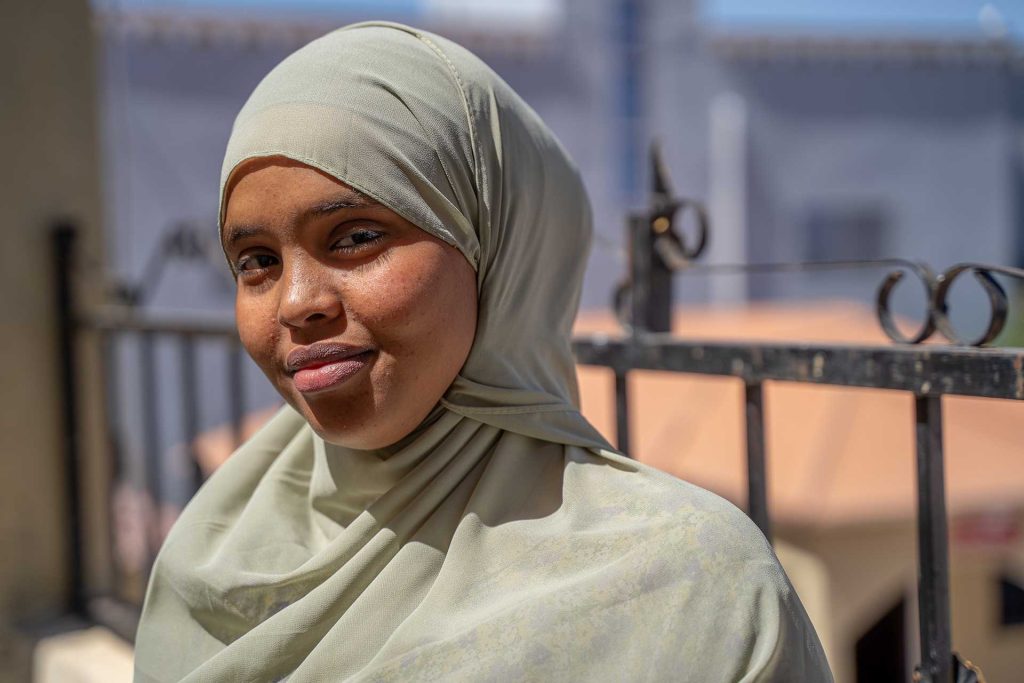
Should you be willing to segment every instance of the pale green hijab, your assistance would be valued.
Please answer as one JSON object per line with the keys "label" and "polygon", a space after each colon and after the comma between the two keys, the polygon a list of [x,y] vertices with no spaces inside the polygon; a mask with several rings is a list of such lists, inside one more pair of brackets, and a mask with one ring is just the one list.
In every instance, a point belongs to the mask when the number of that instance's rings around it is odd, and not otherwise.
{"label": "pale green hijab", "polygon": [[279,154],[316,167],[381,202],[423,229],[459,248],[477,271],[480,313],[473,349],[459,376],[426,422],[400,443],[377,452],[355,451],[324,443],[292,409],[283,409],[205,484],[174,526],[154,566],[137,640],[135,681],[444,681],[831,680],[818,639],[768,544],[741,512],[709,493],[616,455],[578,411],[570,337],[591,230],[587,199],[577,171],[540,119],[493,72],[466,50],[438,36],[395,24],[371,23],[343,28],[309,44],[282,62],[259,85],[235,121],[223,168],[222,187],[241,160]]}

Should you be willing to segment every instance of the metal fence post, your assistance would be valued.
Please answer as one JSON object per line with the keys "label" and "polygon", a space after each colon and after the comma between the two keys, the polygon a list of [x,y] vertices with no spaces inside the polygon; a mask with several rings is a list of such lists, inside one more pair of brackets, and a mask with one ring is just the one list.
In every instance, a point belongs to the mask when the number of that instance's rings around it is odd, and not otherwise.
{"label": "metal fence post", "polygon": [[918,513],[917,519],[919,575],[918,587],[921,663],[919,671],[922,681],[929,683],[952,683],[951,622],[949,598],[949,567],[948,530],[945,499],[941,396],[915,396],[915,424]]}
{"label": "metal fence post", "polygon": [[195,340],[193,336],[188,334],[183,334],[178,337],[180,362],[182,377],[181,404],[183,421],[183,432],[185,436],[185,454],[188,459],[191,473],[193,490],[197,492],[204,480],[204,476],[195,446],[199,431],[199,392],[197,384],[197,377]]}
{"label": "metal fence post", "polygon": [[772,541],[767,492],[767,481],[764,424],[764,406],[763,383],[745,383],[745,409],[748,501],[747,512],[750,517],[760,529],[768,541]]}
{"label": "metal fence post", "polygon": [[163,468],[160,432],[161,423],[158,410],[156,334],[150,331],[144,331],[139,334],[140,369],[139,376],[141,393],[142,441],[144,448],[144,489],[149,498],[148,514],[146,521],[146,541],[147,547],[146,568],[148,572],[156,558],[162,540],[161,507],[163,492]]}
{"label": "metal fence post", "polygon": [[615,377],[616,447],[623,453],[632,458],[629,426],[629,407],[628,372],[615,370]]}
{"label": "metal fence post", "polygon": [[75,335],[76,329],[76,317],[73,287],[75,256],[76,230],[70,222],[56,223],[52,232],[52,261],[54,269],[57,346],[62,418],[64,482],[69,529],[67,550],[68,560],[67,592],[69,611],[84,614],[85,598],[83,549],[84,535],[81,501],[80,458],[78,434],[77,376]]}

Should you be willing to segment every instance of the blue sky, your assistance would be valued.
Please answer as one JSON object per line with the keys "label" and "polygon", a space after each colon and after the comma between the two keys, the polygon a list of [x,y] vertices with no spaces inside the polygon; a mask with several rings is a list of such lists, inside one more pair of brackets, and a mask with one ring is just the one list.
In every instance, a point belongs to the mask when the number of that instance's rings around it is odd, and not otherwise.
{"label": "blue sky", "polygon": [[[770,30],[796,30],[804,32],[880,33],[979,36],[999,31],[1001,26],[1017,38],[1024,38],[1024,0],[999,0],[992,2],[969,0],[704,0],[700,2],[702,18],[713,26]],[[399,15],[410,18],[438,12],[468,10],[479,19],[488,15],[505,18],[512,14],[525,18],[538,18],[558,11],[560,0],[93,0],[99,6],[182,8],[255,8],[296,11],[344,9],[390,16]]]}
{"label": "blue sky", "polygon": [[1024,0],[1005,0],[990,2],[966,0],[770,0],[705,0],[702,7],[705,19],[715,25],[761,28],[822,29],[847,32],[852,31],[943,34],[958,35],[984,35],[982,23],[992,24],[1001,20],[1012,34],[1018,37],[1024,36]]}

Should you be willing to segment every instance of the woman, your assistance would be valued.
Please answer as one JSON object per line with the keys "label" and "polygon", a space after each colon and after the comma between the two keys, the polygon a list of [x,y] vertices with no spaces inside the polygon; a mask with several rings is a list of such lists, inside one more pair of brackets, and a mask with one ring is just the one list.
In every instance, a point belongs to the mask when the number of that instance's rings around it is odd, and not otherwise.
{"label": "woman", "polygon": [[618,455],[578,412],[570,336],[591,229],[587,200],[576,170],[537,116],[487,67],[456,44],[405,26],[375,23],[350,26],[315,41],[281,63],[259,85],[235,121],[222,173],[221,238],[238,283],[236,315],[243,344],[289,404],[206,483],[173,528],[155,564],[137,640],[136,681],[634,681],[831,680],[820,645],[792,588],[763,537],[741,512],[713,495]]}

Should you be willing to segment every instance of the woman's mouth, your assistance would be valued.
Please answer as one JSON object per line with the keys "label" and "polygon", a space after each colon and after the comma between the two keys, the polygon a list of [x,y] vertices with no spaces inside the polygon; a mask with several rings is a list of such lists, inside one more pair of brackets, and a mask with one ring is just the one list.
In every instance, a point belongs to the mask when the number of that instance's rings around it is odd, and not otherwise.
{"label": "woman's mouth", "polygon": [[339,344],[317,344],[296,349],[288,355],[286,366],[287,373],[291,376],[295,387],[298,391],[305,394],[319,392],[334,388],[342,384],[355,375],[372,360],[374,351],[370,349],[361,349]]}

